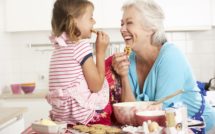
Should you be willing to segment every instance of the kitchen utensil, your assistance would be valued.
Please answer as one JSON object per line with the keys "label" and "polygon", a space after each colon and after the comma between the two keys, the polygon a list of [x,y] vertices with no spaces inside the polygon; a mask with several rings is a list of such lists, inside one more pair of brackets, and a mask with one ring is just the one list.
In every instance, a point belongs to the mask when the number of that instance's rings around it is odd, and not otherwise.
{"label": "kitchen utensil", "polygon": [[184,93],[184,90],[178,90],[172,94],[161,99],[153,103],[152,104],[152,105],[156,105],[162,103],[167,100],[176,96],[182,93]]}

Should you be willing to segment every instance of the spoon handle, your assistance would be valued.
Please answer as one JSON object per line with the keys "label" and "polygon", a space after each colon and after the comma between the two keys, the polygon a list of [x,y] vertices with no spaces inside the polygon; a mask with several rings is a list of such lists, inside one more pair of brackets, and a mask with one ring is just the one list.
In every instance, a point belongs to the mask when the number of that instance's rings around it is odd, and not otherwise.
{"label": "spoon handle", "polygon": [[184,92],[184,90],[180,90],[182,89],[178,90],[172,94],[161,99],[153,103],[152,105],[156,105],[162,103],[167,100],[176,96],[177,95],[178,95]]}

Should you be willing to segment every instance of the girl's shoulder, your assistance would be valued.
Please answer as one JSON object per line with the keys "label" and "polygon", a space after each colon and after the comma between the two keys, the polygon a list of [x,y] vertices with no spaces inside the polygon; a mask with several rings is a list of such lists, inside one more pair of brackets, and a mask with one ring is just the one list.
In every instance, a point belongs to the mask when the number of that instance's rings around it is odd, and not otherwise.
{"label": "girl's shoulder", "polygon": [[81,46],[85,45],[86,46],[90,45],[90,41],[87,39],[82,39],[76,42],[70,42],[72,43],[68,45],[75,46]]}
{"label": "girl's shoulder", "polygon": [[90,44],[90,40],[88,39],[82,39],[77,42],[77,43],[81,44],[82,43],[86,43]]}

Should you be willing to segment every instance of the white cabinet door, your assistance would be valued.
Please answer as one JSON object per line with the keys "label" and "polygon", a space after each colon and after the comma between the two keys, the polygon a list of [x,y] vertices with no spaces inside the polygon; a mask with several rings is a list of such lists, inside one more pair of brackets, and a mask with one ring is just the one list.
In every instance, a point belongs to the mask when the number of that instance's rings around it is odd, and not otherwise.
{"label": "white cabinet door", "polygon": [[102,3],[103,10],[102,13],[103,13],[102,16],[102,24],[103,28],[120,28],[122,16],[122,10],[121,10],[123,3],[127,0],[103,0]]}
{"label": "white cabinet door", "polygon": [[101,28],[102,26],[102,14],[101,16],[102,12],[102,9],[103,11],[102,6],[102,0],[88,0],[91,1],[93,3],[94,7],[93,18],[95,19],[96,23],[94,27],[97,28]]}
{"label": "white cabinet door", "polygon": [[121,19],[122,17],[122,13],[121,8],[123,4],[126,0],[89,0],[93,2],[94,6],[94,17],[96,21],[96,23],[95,27],[98,28],[120,28]]}
{"label": "white cabinet door", "polygon": [[20,99],[22,98],[19,98],[15,99],[8,99],[2,100],[2,103],[4,107],[27,107],[27,113],[26,111],[23,115],[25,123],[25,128],[29,127],[33,121],[39,120],[43,118],[48,118],[49,116],[49,111],[51,110],[51,106],[48,103],[44,98],[35,98],[29,99],[31,98],[26,98]]}
{"label": "white cabinet door", "polygon": [[215,26],[215,0],[212,0],[212,7],[211,5],[212,11],[212,25]]}
{"label": "white cabinet door", "polygon": [[[168,31],[174,31],[193,30],[206,30],[211,29],[212,24],[211,23],[212,16],[211,15],[211,0],[156,0],[162,8],[164,10],[165,16],[165,29]],[[99,24],[95,26],[97,27],[102,28],[120,28],[120,21],[122,17],[121,7],[126,0],[90,0],[94,3],[95,7],[95,13],[94,11],[95,18],[98,23]],[[214,12],[215,8],[213,8]]]}
{"label": "white cabinet door", "polygon": [[6,23],[5,21],[6,27],[6,31],[10,32],[23,31],[32,31],[47,30],[51,30],[51,16],[53,5],[54,0],[6,0],[5,3]]}
{"label": "white cabinet door", "polygon": [[23,117],[19,117],[21,118],[14,117],[14,118],[7,122],[6,121],[6,126],[3,127],[3,129],[0,129],[0,134],[20,134],[25,130],[24,125],[24,121]]}
{"label": "white cabinet door", "polygon": [[211,0],[156,0],[161,6],[164,11],[166,17],[165,22],[165,26],[167,31],[182,30],[206,30],[211,28]]}

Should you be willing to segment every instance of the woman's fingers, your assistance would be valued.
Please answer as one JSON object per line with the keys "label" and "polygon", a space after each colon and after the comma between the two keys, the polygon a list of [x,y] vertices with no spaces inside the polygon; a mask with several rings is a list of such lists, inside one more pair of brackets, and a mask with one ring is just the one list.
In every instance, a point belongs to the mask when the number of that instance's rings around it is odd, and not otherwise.
{"label": "woman's fingers", "polygon": [[115,53],[113,56],[112,63],[113,65],[117,65],[123,62],[124,61],[128,60],[125,54],[123,53]]}
{"label": "woman's fingers", "polygon": [[126,55],[123,53],[117,53],[115,54],[114,55],[112,61],[112,65],[115,71],[120,75],[124,75],[128,73],[129,64],[130,64],[128,59]]}

